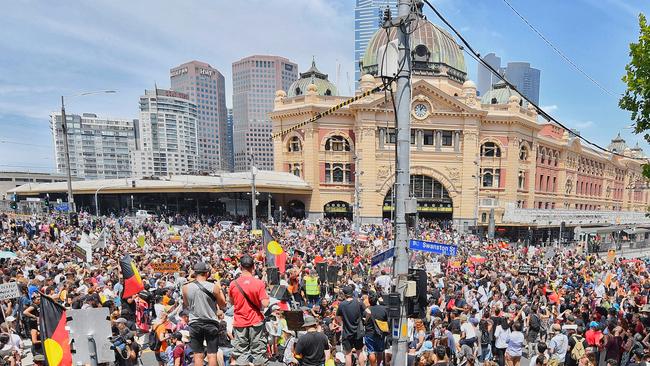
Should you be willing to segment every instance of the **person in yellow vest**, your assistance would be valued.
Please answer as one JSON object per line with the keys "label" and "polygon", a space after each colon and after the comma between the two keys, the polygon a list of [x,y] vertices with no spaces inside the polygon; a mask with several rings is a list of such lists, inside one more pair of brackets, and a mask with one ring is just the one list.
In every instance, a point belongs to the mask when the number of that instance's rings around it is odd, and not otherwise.
{"label": "person in yellow vest", "polygon": [[318,276],[311,274],[310,270],[306,268],[304,279],[303,277],[304,283],[303,289],[307,299],[307,303],[310,307],[319,303],[320,297],[320,286]]}

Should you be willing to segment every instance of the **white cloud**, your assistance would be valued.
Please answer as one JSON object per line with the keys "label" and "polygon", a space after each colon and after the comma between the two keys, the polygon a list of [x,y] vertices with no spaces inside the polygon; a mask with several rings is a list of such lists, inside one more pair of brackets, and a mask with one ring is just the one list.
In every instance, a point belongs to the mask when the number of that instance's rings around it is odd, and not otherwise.
{"label": "white cloud", "polygon": [[541,106],[542,109],[547,112],[550,113],[557,111],[559,109],[558,105],[552,104],[554,105]]}

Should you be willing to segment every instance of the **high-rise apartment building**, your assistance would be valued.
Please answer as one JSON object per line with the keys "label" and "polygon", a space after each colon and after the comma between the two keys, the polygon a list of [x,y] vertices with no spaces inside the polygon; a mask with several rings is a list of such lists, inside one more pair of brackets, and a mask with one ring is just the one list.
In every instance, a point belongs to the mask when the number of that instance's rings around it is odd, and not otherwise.
{"label": "high-rise apartment building", "polygon": [[226,145],[228,150],[229,162],[229,166],[231,167],[231,171],[234,167],[234,151],[233,146],[234,148],[233,141],[233,112],[232,108],[227,108],[227,120],[226,141]]}
{"label": "high-rise apartment building", "polygon": [[167,175],[195,173],[199,171],[198,159],[197,116],[197,106],[189,100],[189,96],[185,93],[161,89],[146,90],[144,95],[140,97],[140,117],[137,138],[137,149],[133,154],[133,170],[135,176],[163,176]]}
{"label": "high-rise apartment building", "polygon": [[196,105],[197,111],[198,164],[197,170],[204,172],[227,171],[231,170],[230,164],[229,149],[225,142],[227,131],[227,115],[225,99],[225,78],[218,70],[203,62],[197,61],[191,61],[170,69],[171,90],[187,94],[190,101]]}
{"label": "high-rise apartment building", "polygon": [[397,16],[397,0],[356,0],[355,13],[355,64],[354,68],[355,72],[355,91],[359,86],[359,81],[361,77],[360,64],[369,41],[382,24],[384,10],[389,7],[393,16]]}
{"label": "high-rise apartment building", "polygon": [[[130,177],[132,173],[131,153],[135,148],[135,128],[137,120],[106,118],[100,118],[95,114],[87,113],[81,115],[73,114],[66,114],[66,118],[70,159],[71,175],[84,179],[104,179]],[[54,140],[56,168],[58,173],[63,173],[67,171],[61,113],[56,111],[50,115],[50,127]]]}
{"label": "high-rise apartment building", "polygon": [[298,79],[298,65],[283,57],[262,55],[254,55],[242,59],[233,63],[233,119],[234,171],[244,171],[250,169],[251,159],[257,168],[263,170],[273,170],[273,147],[271,138],[272,122],[267,114],[273,110],[274,104],[275,92],[280,89],[286,91],[293,82]]}
{"label": "high-rise apartment building", "polygon": [[[492,52],[482,58],[491,66],[497,70],[525,96],[536,104],[539,104],[539,94],[541,70],[530,67],[530,63],[524,62],[509,62],[506,67],[501,67],[501,58]],[[486,67],[479,63],[477,75],[477,90],[481,96],[491,89],[493,85],[497,83],[500,79],[495,75]]]}

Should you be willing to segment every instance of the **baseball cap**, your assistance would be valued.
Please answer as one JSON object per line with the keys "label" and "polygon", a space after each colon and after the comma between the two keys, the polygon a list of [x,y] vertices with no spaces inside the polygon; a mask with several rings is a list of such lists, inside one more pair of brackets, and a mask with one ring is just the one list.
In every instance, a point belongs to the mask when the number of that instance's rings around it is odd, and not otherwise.
{"label": "baseball cap", "polygon": [[207,264],[206,263],[201,261],[202,262],[197,262],[194,266],[194,271],[198,273],[205,273],[209,272],[209,268]]}
{"label": "baseball cap", "polygon": [[117,323],[121,323],[126,324],[127,322],[128,321],[124,318],[119,318],[114,321]]}

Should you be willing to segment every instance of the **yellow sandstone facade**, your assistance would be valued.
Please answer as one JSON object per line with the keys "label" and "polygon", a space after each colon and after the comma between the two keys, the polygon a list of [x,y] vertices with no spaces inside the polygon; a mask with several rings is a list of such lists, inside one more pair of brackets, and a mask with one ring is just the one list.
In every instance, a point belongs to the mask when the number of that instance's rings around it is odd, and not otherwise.
{"label": "yellow sandstone facade", "polygon": [[[413,59],[411,115],[411,195],[418,198],[418,213],[423,216],[452,220],[458,229],[465,230],[475,225],[487,226],[492,211],[496,226],[541,226],[546,217],[550,218],[544,225],[556,226],[560,223],[550,214],[556,212],[568,226],[589,225],[579,218],[590,219],[591,223],[630,223],[641,221],[649,201],[642,174],[642,151],[638,148],[628,149],[620,139],[614,139],[610,148],[623,156],[595,150],[584,144],[575,134],[552,124],[539,122],[538,112],[502,83],[481,97],[477,96],[476,85],[467,79],[462,52],[447,33],[423,19],[411,45]],[[294,172],[312,187],[312,195],[302,202],[309,217],[342,214],[356,214],[365,222],[375,222],[390,216],[392,211],[392,187],[395,175],[395,122],[390,92],[379,92],[363,98],[311,123],[274,138],[275,171]],[[328,78],[312,65],[310,71],[302,75],[295,90],[277,91],[272,115],[274,134],[284,131],[349,98],[334,95],[324,82]],[[383,83],[376,70],[382,70],[381,57],[392,52],[386,50],[387,36],[381,29],[370,42],[361,66],[365,73],[361,81],[361,93]],[[355,186],[360,207],[355,211]]]}

